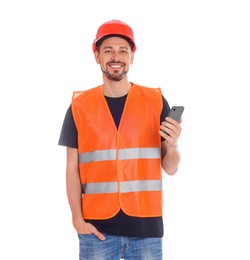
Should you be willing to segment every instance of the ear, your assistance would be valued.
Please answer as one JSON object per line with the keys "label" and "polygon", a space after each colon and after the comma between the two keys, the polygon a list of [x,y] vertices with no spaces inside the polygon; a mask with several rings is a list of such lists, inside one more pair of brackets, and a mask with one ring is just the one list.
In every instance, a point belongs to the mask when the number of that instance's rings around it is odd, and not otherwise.
{"label": "ear", "polygon": [[134,61],[134,53],[136,52],[132,51],[131,56],[130,64],[132,65]]}
{"label": "ear", "polygon": [[95,59],[97,64],[100,64],[99,57],[99,52],[96,50],[94,53]]}

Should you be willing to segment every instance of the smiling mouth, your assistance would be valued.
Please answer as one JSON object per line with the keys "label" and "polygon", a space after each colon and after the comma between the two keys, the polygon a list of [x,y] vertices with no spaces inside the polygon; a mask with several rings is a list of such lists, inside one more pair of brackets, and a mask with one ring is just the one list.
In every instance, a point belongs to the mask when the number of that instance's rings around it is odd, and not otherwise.
{"label": "smiling mouth", "polygon": [[123,64],[119,63],[120,64],[116,63],[111,63],[107,65],[109,65],[109,67],[111,67],[113,69],[119,69],[123,67]]}

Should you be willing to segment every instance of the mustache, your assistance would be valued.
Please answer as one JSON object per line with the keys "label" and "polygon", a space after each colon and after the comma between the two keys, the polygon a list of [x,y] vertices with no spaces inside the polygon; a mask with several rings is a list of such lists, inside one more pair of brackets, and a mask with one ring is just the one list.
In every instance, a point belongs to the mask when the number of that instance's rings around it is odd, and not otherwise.
{"label": "mustache", "polygon": [[119,61],[113,60],[109,62],[107,62],[107,65],[114,64],[112,63],[120,64],[125,66],[126,64],[126,63]]}

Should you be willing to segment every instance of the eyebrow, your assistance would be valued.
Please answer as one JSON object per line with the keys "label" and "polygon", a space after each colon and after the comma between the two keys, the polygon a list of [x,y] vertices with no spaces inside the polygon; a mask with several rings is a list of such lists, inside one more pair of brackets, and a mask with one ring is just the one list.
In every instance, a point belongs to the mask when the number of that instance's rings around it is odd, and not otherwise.
{"label": "eyebrow", "polygon": [[[113,49],[113,47],[111,46],[106,46],[102,49]],[[128,50],[129,48],[130,47],[123,46],[118,49],[124,49]]]}

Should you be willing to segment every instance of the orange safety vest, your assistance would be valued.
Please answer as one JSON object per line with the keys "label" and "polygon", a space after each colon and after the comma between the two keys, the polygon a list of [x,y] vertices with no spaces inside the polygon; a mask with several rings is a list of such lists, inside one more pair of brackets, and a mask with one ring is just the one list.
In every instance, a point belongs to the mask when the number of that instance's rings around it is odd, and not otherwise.
{"label": "orange safety vest", "polygon": [[134,84],[128,94],[118,129],[115,124],[108,106],[100,86],[81,92],[74,92],[72,102],[72,107],[73,115],[78,132],[78,145],[80,178],[82,185],[83,192],[82,199],[82,211],[84,219],[107,219],[116,215],[121,208],[126,215],[141,217],[154,217],[162,215],[162,187],[161,154],[161,142],[159,132],[160,120],[160,116],[162,109],[162,103],[161,90],[158,88],[151,88],[139,86]]}

